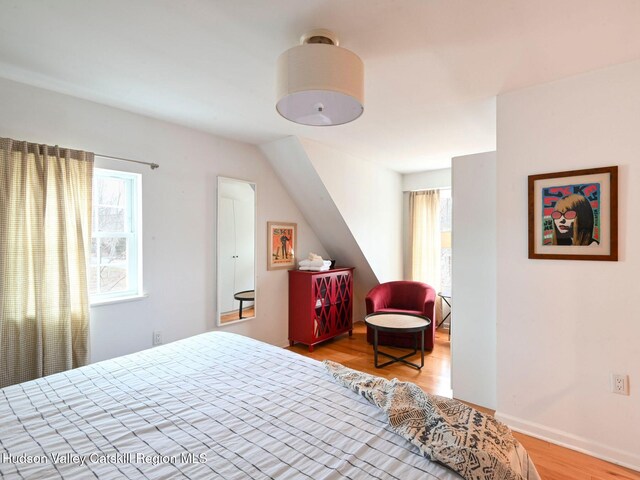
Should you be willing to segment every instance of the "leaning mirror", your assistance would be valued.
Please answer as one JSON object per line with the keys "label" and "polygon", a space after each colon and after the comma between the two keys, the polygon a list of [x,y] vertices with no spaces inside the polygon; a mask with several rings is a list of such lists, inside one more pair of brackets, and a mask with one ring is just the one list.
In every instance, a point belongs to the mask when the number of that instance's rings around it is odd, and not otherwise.
{"label": "leaning mirror", "polygon": [[218,177],[217,250],[218,327],[232,323],[247,320],[256,316],[255,260],[256,256],[256,184],[241,180]]}

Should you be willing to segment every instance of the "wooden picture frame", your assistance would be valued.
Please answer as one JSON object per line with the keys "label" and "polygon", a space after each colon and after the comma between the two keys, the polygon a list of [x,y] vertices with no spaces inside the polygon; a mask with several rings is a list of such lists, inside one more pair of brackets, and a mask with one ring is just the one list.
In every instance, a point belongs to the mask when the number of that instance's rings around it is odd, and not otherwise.
{"label": "wooden picture frame", "polygon": [[268,263],[267,270],[291,269],[296,267],[297,224],[285,222],[270,222],[267,223],[267,259]]}
{"label": "wooden picture frame", "polygon": [[528,257],[532,259],[618,261],[618,166],[605,167],[534,175],[528,176]]}

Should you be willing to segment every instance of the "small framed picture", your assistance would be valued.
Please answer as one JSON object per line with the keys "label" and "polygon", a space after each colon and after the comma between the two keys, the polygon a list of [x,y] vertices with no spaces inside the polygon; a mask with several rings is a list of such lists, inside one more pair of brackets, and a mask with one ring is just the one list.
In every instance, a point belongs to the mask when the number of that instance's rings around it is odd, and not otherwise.
{"label": "small framed picture", "polygon": [[533,175],[528,177],[528,246],[529,258],[535,259],[589,260],[618,261],[618,166]]}
{"label": "small framed picture", "polygon": [[268,246],[267,257],[268,261],[267,270],[288,269],[296,268],[296,259],[295,255],[297,238],[297,223],[275,222],[267,222],[268,231],[267,236]]}

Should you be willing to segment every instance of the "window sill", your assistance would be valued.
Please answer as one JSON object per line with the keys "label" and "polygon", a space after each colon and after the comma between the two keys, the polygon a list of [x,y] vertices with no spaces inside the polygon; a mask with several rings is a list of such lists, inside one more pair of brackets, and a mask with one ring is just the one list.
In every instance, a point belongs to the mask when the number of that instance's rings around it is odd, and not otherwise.
{"label": "window sill", "polygon": [[147,298],[148,294],[144,293],[145,294],[124,297],[120,297],[109,299],[99,300],[94,302],[90,302],[90,307],[97,307],[107,305],[137,301]]}

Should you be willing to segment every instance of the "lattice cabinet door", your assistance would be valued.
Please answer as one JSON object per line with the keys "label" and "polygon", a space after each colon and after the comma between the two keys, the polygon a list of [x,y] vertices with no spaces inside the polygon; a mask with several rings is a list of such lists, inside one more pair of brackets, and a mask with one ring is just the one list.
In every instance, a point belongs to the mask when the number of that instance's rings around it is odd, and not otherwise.
{"label": "lattice cabinet door", "polygon": [[346,272],[332,276],[332,304],[333,310],[332,314],[333,326],[333,331],[337,333],[341,333],[352,330],[352,307],[353,285],[351,272]]}
{"label": "lattice cabinet door", "polygon": [[333,330],[333,323],[332,318],[334,315],[332,309],[333,303],[332,299],[333,295],[332,279],[332,275],[314,275],[312,278],[312,300],[315,299],[312,329],[312,336],[313,340],[318,341],[331,337]]}
{"label": "lattice cabinet door", "polygon": [[353,287],[353,268],[338,268],[324,272],[312,272],[295,270],[289,271],[289,341],[291,345],[298,342],[308,345],[309,351],[313,351],[314,345],[346,332],[352,333]]}

